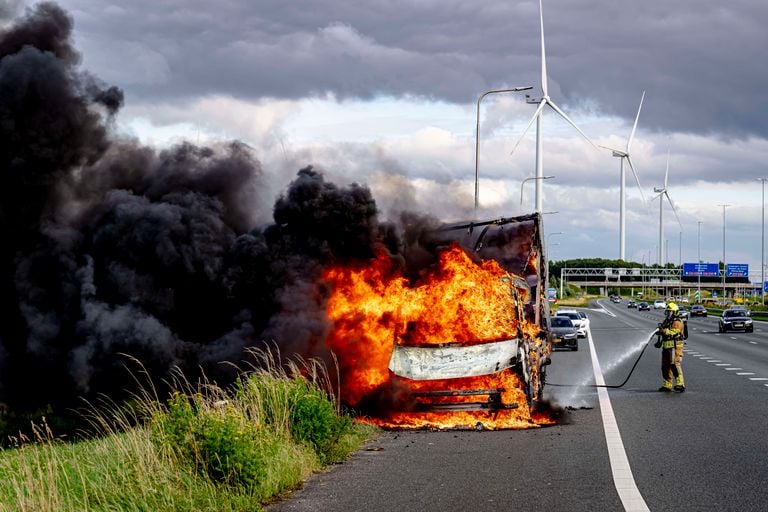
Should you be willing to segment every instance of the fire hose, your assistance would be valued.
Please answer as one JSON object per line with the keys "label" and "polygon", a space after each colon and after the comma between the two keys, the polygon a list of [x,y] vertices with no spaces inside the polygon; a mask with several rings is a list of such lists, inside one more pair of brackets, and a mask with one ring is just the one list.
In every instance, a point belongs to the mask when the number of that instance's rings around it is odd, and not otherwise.
{"label": "fire hose", "polygon": [[634,371],[650,342],[655,336],[659,335],[659,331],[657,328],[650,336],[648,340],[644,345],[639,355],[635,361],[624,381],[620,384],[616,385],[598,384],[590,384],[586,385],[574,384],[560,384],[547,382],[546,385],[560,387],[582,387],[605,388],[615,389],[623,387],[627,383]]}

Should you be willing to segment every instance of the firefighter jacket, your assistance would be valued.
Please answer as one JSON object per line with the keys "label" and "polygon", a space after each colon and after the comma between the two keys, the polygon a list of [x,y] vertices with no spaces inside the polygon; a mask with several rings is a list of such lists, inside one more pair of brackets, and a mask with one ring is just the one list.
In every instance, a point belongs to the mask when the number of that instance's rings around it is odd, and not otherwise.
{"label": "firefighter jacket", "polygon": [[664,349],[674,348],[676,342],[682,342],[683,340],[684,322],[678,317],[674,317],[673,319],[665,321],[660,328],[661,338],[662,344],[661,348]]}

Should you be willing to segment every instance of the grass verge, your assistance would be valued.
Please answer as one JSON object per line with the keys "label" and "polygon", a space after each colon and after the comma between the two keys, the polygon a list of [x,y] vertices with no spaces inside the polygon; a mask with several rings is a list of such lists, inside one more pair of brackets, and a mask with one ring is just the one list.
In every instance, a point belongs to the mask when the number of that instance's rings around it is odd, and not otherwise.
{"label": "grass verge", "polygon": [[193,388],[187,384],[182,384],[169,400],[162,403],[147,396],[137,399],[130,408],[111,406],[89,406],[87,420],[98,437],[74,443],[57,442],[43,424],[35,430],[35,439],[22,442],[16,447],[0,451],[0,511],[33,511],[38,512],[72,510],[107,511],[228,511],[261,510],[262,505],[299,486],[306,477],[328,464],[343,460],[379,431],[373,427],[353,422],[350,417],[340,412],[338,403],[326,389],[317,366],[293,367],[287,372],[272,364],[268,369],[252,371],[228,391],[209,384]]}

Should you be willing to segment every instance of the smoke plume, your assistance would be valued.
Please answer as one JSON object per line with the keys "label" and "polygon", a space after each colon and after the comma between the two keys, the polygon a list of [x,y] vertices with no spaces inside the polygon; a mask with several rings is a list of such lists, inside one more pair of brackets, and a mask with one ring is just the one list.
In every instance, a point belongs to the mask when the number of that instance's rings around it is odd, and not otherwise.
{"label": "smoke plume", "polygon": [[[337,187],[310,167],[303,168],[274,205],[274,221],[260,224],[255,217],[264,177],[259,161],[248,146],[236,142],[211,149],[184,143],[162,152],[115,136],[110,128],[124,101],[120,89],[104,84],[80,68],[80,56],[72,44],[72,18],[54,3],[40,3],[0,30],[0,324],[0,401],[18,409],[70,405],[75,397],[97,393],[118,394],[134,382],[124,367],[127,353],[141,361],[156,383],[168,378],[177,366],[192,380],[198,371],[224,383],[233,378],[232,364],[244,361],[246,348],[264,342],[277,343],[282,352],[311,356],[324,354],[322,341],[329,327],[323,307],[327,292],[317,278],[324,265],[371,258],[379,246],[395,255],[416,242],[424,219],[413,215],[403,220],[415,234],[402,240],[394,226],[379,222],[375,201],[366,186]],[[429,261],[431,256],[414,251],[418,260]]]}

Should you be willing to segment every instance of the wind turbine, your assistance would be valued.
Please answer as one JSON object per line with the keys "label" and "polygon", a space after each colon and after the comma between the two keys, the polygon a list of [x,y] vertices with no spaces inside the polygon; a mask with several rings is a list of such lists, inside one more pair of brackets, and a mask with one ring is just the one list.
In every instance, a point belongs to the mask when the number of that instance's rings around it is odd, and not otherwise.
{"label": "wind turbine", "polygon": [[668,149],[665,177],[664,180],[664,184],[662,188],[658,188],[654,187],[654,192],[659,194],[651,200],[658,198],[660,202],[659,213],[659,250],[658,257],[659,265],[662,265],[663,257],[663,205],[664,197],[665,195],[674,213],[682,231],[682,226],[679,217],[668,193],[668,183],[669,161],[669,151]]}
{"label": "wind turbine", "polygon": [[515,145],[511,153],[512,154],[525,136],[527,132],[530,128],[534,120],[536,120],[536,162],[535,191],[535,212],[542,212],[542,193],[544,172],[543,171],[542,132],[542,122],[544,107],[548,106],[556,112],[571,125],[591,144],[596,148],[594,144],[580,128],[554,103],[548,94],[548,84],[544,35],[543,18],[543,11],[542,0],[539,0],[540,14],[541,52],[541,87],[543,95],[541,98],[531,98],[526,94],[527,102],[533,104],[538,103],[538,107],[532,117],[525,129],[522,135]]}
{"label": "wind turbine", "polygon": [[637,113],[631,133],[627,141],[625,150],[624,151],[604,146],[600,147],[611,150],[614,157],[620,157],[620,206],[619,229],[619,259],[625,260],[625,241],[626,219],[626,205],[625,174],[624,161],[626,160],[634,176],[643,201],[645,203],[645,197],[642,190],[636,170],[631,159],[630,152],[644,98],[645,91],[643,91]]}

